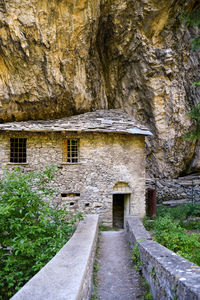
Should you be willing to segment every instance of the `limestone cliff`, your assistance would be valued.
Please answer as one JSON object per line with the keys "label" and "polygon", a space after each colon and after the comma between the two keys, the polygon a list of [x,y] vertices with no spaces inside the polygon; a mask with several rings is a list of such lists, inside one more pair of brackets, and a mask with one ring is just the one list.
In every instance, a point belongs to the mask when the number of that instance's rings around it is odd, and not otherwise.
{"label": "limestone cliff", "polygon": [[154,134],[154,138],[147,140],[148,166],[149,174],[162,177],[178,175],[189,170],[195,170],[200,166],[198,155],[200,146],[182,140],[182,136],[192,124],[187,115],[190,105],[198,102],[200,94],[191,84],[198,76],[200,60],[197,53],[190,53],[190,40],[195,34],[195,29],[189,32],[181,23],[179,18],[181,9],[191,9],[198,1],[186,0],[52,0],[0,0],[0,117],[1,121],[56,118],[98,109],[121,108],[140,122],[148,126]]}

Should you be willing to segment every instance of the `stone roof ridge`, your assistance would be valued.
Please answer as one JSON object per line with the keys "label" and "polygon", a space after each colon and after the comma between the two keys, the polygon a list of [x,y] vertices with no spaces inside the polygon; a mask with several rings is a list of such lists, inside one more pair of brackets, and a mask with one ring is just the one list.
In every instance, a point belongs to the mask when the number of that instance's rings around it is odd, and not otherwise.
{"label": "stone roof ridge", "polygon": [[0,124],[0,131],[30,131],[34,132],[47,131],[69,131],[102,132],[113,132],[134,134],[151,135],[153,134],[144,126],[139,124],[126,113],[121,110],[117,109],[113,109],[109,110],[99,110],[69,117],[65,117],[60,119],[50,120],[39,120],[15,122]]}

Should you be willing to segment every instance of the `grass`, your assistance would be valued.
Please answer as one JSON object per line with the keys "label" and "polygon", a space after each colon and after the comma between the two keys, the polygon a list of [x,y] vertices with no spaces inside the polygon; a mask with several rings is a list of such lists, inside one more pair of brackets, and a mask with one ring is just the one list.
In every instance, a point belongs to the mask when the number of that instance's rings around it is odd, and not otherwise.
{"label": "grass", "polygon": [[100,225],[99,227],[99,231],[118,231],[121,229],[119,228],[115,228],[110,226]]}
{"label": "grass", "polygon": [[98,281],[98,277],[97,275],[99,270],[99,266],[98,262],[99,258],[99,251],[100,239],[100,235],[98,235],[98,239],[97,243],[96,252],[93,268],[93,286],[92,295],[90,300],[100,300],[98,296],[97,295]]}

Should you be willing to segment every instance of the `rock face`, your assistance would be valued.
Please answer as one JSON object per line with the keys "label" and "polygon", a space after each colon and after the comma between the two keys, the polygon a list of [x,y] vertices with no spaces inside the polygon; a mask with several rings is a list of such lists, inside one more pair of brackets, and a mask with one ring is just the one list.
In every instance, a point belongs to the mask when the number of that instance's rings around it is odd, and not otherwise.
{"label": "rock face", "polygon": [[182,173],[199,168],[199,146],[182,139],[182,135],[190,128],[192,124],[187,114],[191,104],[197,103],[200,93],[192,86],[192,82],[197,78],[200,60],[197,53],[190,54],[190,40],[195,34],[195,30],[189,32],[181,23],[179,18],[181,9],[191,9],[197,0],[114,0],[1,0],[0,5],[0,117],[2,121],[55,118],[77,114],[98,109],[121,108],[141,123],[148,126],[154,134],[154,138],[147,139],[148,166],[149,176],[163,177],[176,176]]}

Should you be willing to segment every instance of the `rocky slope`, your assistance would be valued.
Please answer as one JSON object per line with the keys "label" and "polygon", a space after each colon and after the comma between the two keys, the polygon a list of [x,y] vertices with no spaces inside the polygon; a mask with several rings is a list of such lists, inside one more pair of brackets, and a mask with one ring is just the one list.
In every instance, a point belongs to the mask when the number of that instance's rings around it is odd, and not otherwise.
{"label": "rocky slope", "polygon": [[199,101],[200,92],[191,85],[198,75],[200,61],[197,53],[190,54],[190,40],[196,34],[195,29],[188,31],[181,23],[179,18],[181,9],[191,9],[198,1],[186,0],[46,0],[0,0],[0,117],[2,121],[56,118],[98,109],[121,108],[140,122],[148,126],[154,134],[154,138],[147,140],[148,166],[149,176],[163,177],[174,176],[200,168],[199,155],[199,146],[183,140],[182,136],[192,125],[187,113],[191,105]]}

